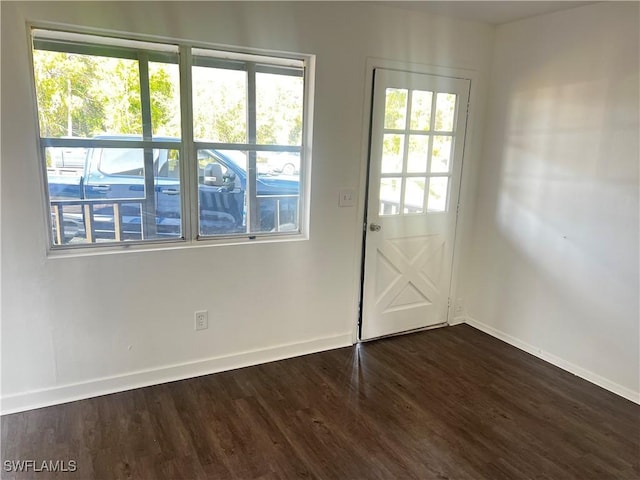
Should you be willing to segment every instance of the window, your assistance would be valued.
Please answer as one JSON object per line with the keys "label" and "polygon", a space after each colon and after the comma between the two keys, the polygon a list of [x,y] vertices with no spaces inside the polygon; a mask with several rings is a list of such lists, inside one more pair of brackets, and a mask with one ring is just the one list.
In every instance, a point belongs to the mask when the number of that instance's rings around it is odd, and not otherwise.
{"label": "window", "polygon": [[299,234],[304,224],[304,172],[308,158],[308,82],[310,57],[266,56],[201,48],[175,43],[155,43],[33,28],[33,62],[41,146],[47,188],[47,204],[51,212],[51,242],[54,249],[149,242],[202,240],[229,237],[254,239],[266,236]]}

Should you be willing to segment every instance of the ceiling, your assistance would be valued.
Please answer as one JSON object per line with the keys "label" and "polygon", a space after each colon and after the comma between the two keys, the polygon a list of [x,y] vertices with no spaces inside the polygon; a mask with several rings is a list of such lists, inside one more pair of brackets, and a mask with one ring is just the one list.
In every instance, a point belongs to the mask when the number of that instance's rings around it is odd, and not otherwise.
{"label": "ceiling", "polygon": [[466,20],[482,22],[497,25],[539,15],[572,8],[596,2],[592,1],[461,1],[451,0],[449,1],[391,1],[379,2],[387,6],[434,13]]}

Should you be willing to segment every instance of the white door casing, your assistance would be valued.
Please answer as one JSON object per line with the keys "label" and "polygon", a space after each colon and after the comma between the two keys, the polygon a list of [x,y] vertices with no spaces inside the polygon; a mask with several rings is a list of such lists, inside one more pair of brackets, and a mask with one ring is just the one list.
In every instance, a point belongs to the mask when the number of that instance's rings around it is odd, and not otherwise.
{"label": "white door casing", "polygon": [[362,311],[361,339],[365,340],[445,323],[447,316],[456,221],[470,84],[470,80],[375,68],[371,128]]}

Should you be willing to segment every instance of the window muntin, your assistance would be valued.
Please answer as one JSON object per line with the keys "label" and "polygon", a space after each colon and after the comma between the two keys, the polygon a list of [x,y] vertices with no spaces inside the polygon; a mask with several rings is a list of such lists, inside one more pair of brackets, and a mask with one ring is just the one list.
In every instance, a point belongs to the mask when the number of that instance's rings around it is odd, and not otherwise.
{"label": "window muntin", "polygon": [[[34,30],[33,56],[41,140],[46,166],[48,202],[51,209],[51,231],[53,248],[85,245],[234,236],[253,238],[257,235],[301,232],[301,171],[305,170],[302,156],[304,132],[305,68],[303,60],[218,51],[54,31]],[[73,168],[63,170],[61,149],[74,153]],[[187,224],[191,217],[184,215],[187,200],[196,204],[199,213]],[[180,63],[179,48],[190,53],[188,62]],[[66,69],[75,75],[65,83],[59,77]],[[191,111],[190,131],[181,116]],[[197,157],[192,161],[180,162],[185,153]],[[193,99],[190,110],[183,105],[188,97]],[[181,85],[182,78],[191,78],[190,85]],[[186,179],[198,178],[193,188]],[[183,67],[189,68],[189,75],[180,74]],[[57,110],[46,107],[55,102]],[[187,178],[182,174],[193,169]]]}

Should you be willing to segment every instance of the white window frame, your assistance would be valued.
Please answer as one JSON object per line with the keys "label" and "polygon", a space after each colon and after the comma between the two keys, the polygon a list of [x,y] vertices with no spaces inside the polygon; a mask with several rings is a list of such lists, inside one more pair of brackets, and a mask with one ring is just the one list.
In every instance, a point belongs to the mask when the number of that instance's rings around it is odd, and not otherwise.
{"label": "white window frame", "polygon": [[[102,253],[160,248],[204,246],[277,241],[305,240],[309,238],[309,217],[312,131],[315,66],[315,55],[224,46],[167,38],[150,37],[120,32],[108,32],[43,23],[28,23],[29,55],[40,166],[42,171],[41,184],[47,231],[49,253]],[[46,32],[46,40],[66,42],[73,40],[86,42],[86,53],[96,55],[100,49],[104,53],[125,50],[150,53],[152,58],[177,57],[180,75],[180,92],[181,134],[180,142],[153,140],[149,115],[145,115],[145,100],[149,106],[148,76],[143,74],[143,62],[140,62],[141,94],[143,132],[142,140],[88,139],[51,138],[41,137],[33,61],[34,35],[39,37],[40,32]],[[110,147],[145,148],[145,172],[152,172],[144,178],[146,183],[153,179],[153,168],[148,168],[151,156],[146,154],[154,149],[178,149],[180,153],[180,173],[182,238],[117,241],[110,241],[102,243],[56,244],[54,237],[45,158],[46,147],[78,147],[89,148]],[[250,67],[260,63],[259,71],[265,71],[297,68],[302,70],[303,84],[303,102],[301,142],[300,146],[282,145],[259,145],[248,130],[247,144],[233,144],[195,141],[193,135],[192,72],[194,52],[199,58],[210,57],[212,62],[243,62]],[[247,222],[247,233],[199,236],[198,175],[197,153],[199,149],[291,152],[300,153],[298,213],[298,230],[291,232],[251,232],[251,225]],[[249,211],[257,208],[254,185],[256,180],[255,155],[249,153],[245,193]],[[255,113],[255,68],[253,73],[254,109]],[[251,100],[247,98],[247,110],[251,109]],[[146,184],[145,191],[154,190]]]}

